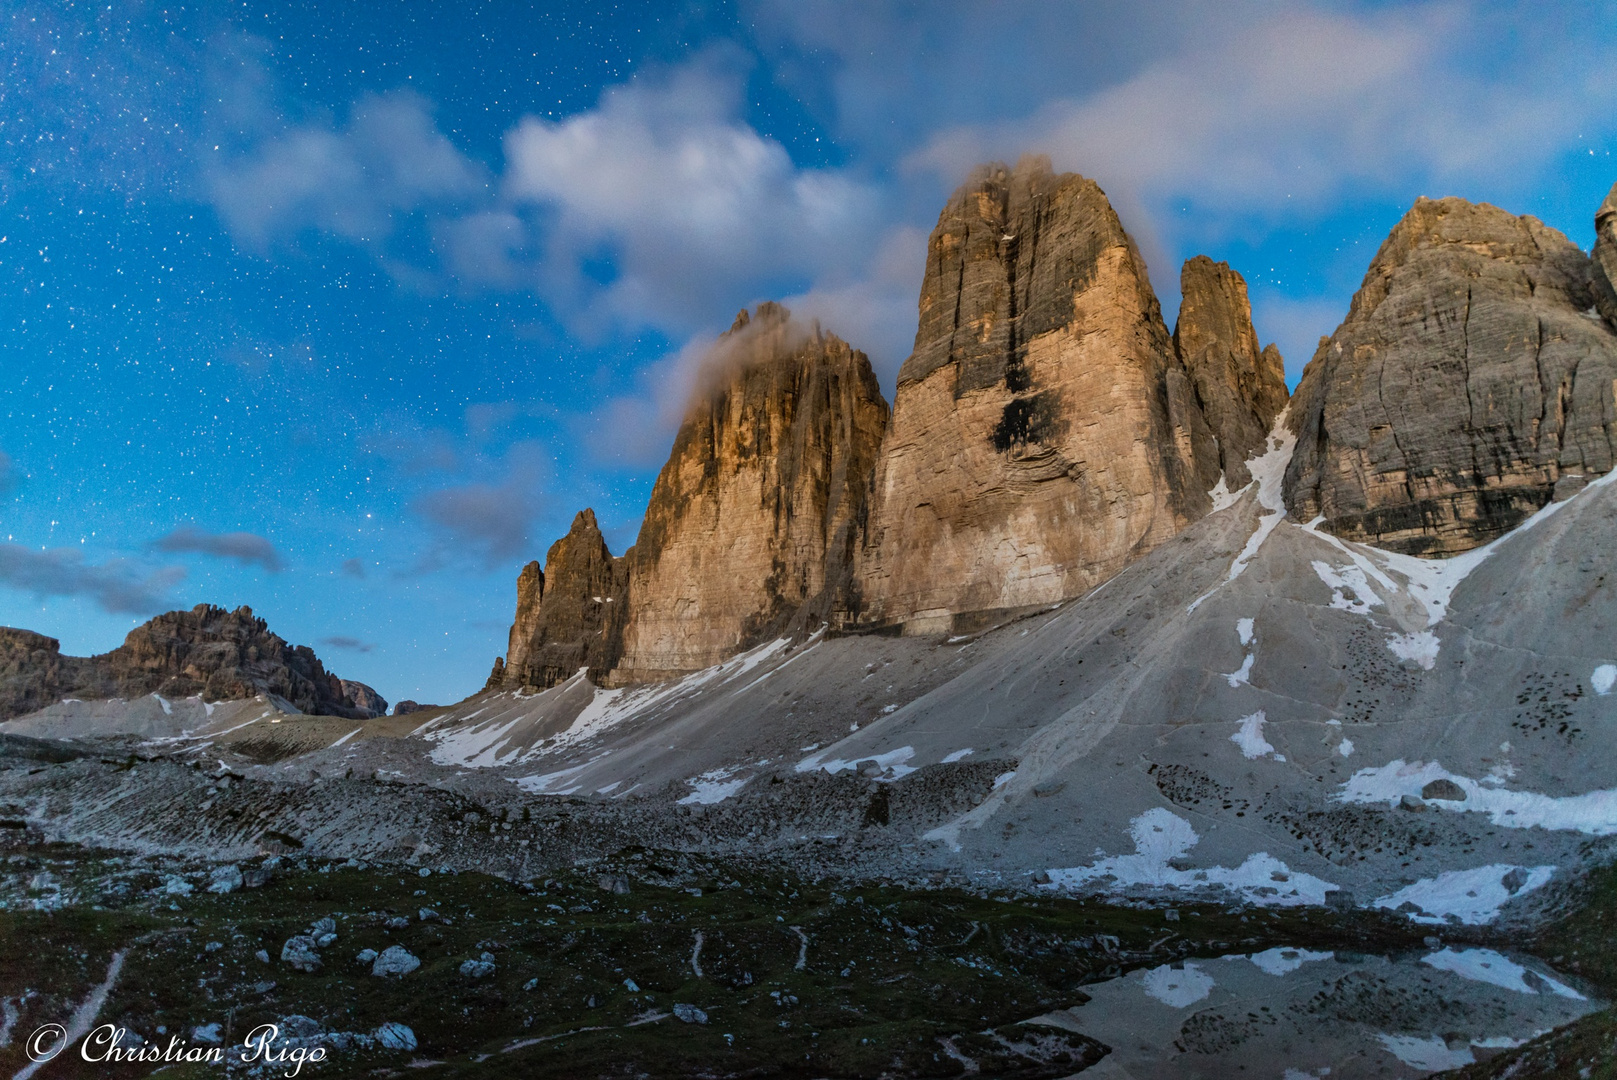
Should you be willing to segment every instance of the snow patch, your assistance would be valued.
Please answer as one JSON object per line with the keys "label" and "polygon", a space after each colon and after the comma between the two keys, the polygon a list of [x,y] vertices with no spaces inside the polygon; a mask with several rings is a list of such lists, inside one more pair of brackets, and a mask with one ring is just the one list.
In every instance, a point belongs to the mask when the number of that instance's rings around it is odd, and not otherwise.
{"label": "snow patch", "polygon": [[1216,982],[1193,962],[1185,962],[1181,968],[1176,968],[1171,965],[1163,965],[1146,972],[1142,980],[1142,988],[1148,996],[1173,1008],[1182,1009],[1206,998]]}
{"label": "snow patch", "polygon": [[1289,404],[1277,418],[1267,439],[1266,452],[1245,462],[1257,488],[1256,498],[1259,506],[1267,512],[1261,515],[1257,527],[1231,565],[1225,580],[1190,604],[1187,610],[1191,613],[1224,585],[1238,578],[1285,516],[1283,493],[1283,479],[1295,448],[1296,436],[1285,427]]}
{"label": "snow patch", "polygon": [[1248,684],[1251,671],[1254,661],[1253,653],[1247,653],[1240,668],[1236,672],[1227,673],[1223,675],[1231,688],[1237,688],[1244,684]]}
{"label": "snow patch", "polygon": [[884,774],[876,779],[895,780],[917,770],[906,763],[915,756],[914,746],[904,746],[882,754],[845,759],[822,760],[825,752],[812,755],[796,764],[795,771],[799,773],[811,772],[817,769],[833,774],[845,770],[854,769],[863,763],[872,762]]}
{"label": "snow patch", "polygon": [[1617,665],[1605,664],[1595,668],[1591,676],[1591,684],[1597,695],[1604,696],[1610,694],[1613,688],[1617,683]]}
{"label": "snow patch", "polygon": [[1388,639],[1386,647],[1402,660],[1414,662],[1424,670],[1432,670],[1440,648],[1440,642],[1430,630],[1396,635]]}
{"label": "snow patch", "polygon": [[1371,906],[1401,912],[1415,922],[1436,925],[1454,922],[1470,925],[1486,925],[1497,917],[1502,906],[1513,898],[1532,892],[1548,883],[1556,868],[1548,865],[1531,868],[1502,864],[1490,864],[1466,870],[1450,871],[1417,882],[1389,895],[1376,899]]}
{"label": "snow patch", "polygon": [[1489,814],[1494,825],[1512,828],[1538,827],[1601,836],[1617,834],[1617,789],[1602,789],[1578,795],[1560,797],[1527,791],[1506,790],[1502,786],[1504,769],[1480,781],[1448,772],[1437,761],[1407,763],[1399,758],[1381,767],[1361,769],[1342,784],[1342,790],[1334,797],[1336,801],[1361,804],[1384,803],[1391,807],[1407,795],[1418,797],[1425,786],[1437,780],[1449,780],[1465,791],[1465,800],[1433,799],[1427,805],[1450,812],[1476,812]]}
{"label": "snow patch", "polygon": [[1473,948],[1456,951],[1450,947],[1423,957],[1422,962],[1436,969],[1451,972],[1467,979],[1492,985],[1526,995],[1535,995],[1540,991],[1527,980],[1530,974],[1534,983],[1539,983],[1556,995],[1573,1000],[1586,1000],[1585,996],[1570,987],[1537,972],[1533,972],[1491,949]]}
{"label": "snow patch", "polygon": [[1286,757],[1276,752],[1275,747],[1266,740],[1262,733],[1266,718],[1264,710],[1260,710],[1239,720],[1239,729],[1229,740],[1237,744],[1246,759],[1255,760],[1270,754],[1277,761],[1284,762]]}
{"label": "snow patch", "polygon": [[336,740],[328,749],[340,746],[347,742],[364,729],[362,728],[357,728]]}
{"label": "snow patch", "polygon": [[944,763],[954,763],[959,761],[970,755],[974,752],[972,748],[965,748],[951,752],[940,760]]}
{"label": "snow patch", "polygon": [[1369,615],[1372,607],[1384,606],[1381,599],[1370,586],[1365,570],[1359,565],[1333,567],[1323,561],[1315,560],[1310,563],[1319,579],[1333,591],[1330,607],[1361,615]]}
{"label": "snow patch", "polygon": [[1135,854],[1106,857],[1088,866],[1049,870],[1050,883],[1044,889],[1073,888],[1106,880],[1115,888],[1139,885],[1176,889],[1220,888],[1239,893],[1246,902],[1276,906],[1323,905],[1326,892],[1338,886],[1304,873],[1293,872],[1286,864],[1264,852],[1252,854],[1237,868],[1218,867],[1179,870],[1168,863],[1187,854],[1201,839],[1188,821],[1165,809],[1157,807],[1134,818],[1129,829],[1136,848]]}
{"label": "snow patch", "polygon": [[1475,1059],[1469,1047],[1450,1049],[1444,1039],[1437,1036],[1425,1037],[1401,1035],[1377,1034],[1378,1038],[1386,1050],[1405,1064],[1415,1068],[1434,1072],[1457,1068],[1473,1063]]}
{"label": "snow patch", "polygon": [[1350,756],[1355,751],[1355,744],[1349,739],[1344,737],[1339,744],[1337,748],[1337,752],[1340,756],[1345,758]]}
{"label": "snow patch", "polygon": [[1225,958],[1231,960],[1248,959],[1261,970],[1272,976],[1283,976],[1301,968],[1305,963],[1335,959],[1334,951],[1319,952],[1303,949],[1277,947],[1247,956],[1238,954]]}
{"label": "snow patch", "polygon": [[1255,618],[1242,618],[1237,620],[1237,632],[1240,644],[1244,647],[1252,643],[1255,635]]}
{"label": "snow patch", "polygon": [[751,780],[750,776],[737,779],[731,778],[736,769],[731,767],[712,770],[686,781],[694,790],[688,795],[676,801],[682,805],[709,805],[721,802],[735,794]]}

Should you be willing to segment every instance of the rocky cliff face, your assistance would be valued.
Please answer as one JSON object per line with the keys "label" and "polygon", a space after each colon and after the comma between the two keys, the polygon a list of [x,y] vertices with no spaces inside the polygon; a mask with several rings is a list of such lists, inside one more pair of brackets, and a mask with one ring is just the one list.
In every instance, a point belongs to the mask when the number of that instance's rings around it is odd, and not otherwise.
{"label": "rocky cliff face", "polygon": [[[949,200],[930,239],[914,351],[901,370],[890,431],[876,479],[877,507],[860,568],[862,604],[850,617],[867,625],[903,623],[912,632],[948,631],[962,616],[1048,604],[1089,590],[1208,511],[1221,466],[1215,430],[1198,402],[1197,378],[1180,359],[1163,321],[1140,254],[1098,185],[1075,174],[1054,174],[1045,160],[1026,160],[1014,169],[986,165]],[[1245,374],[1253,392],[1271,392],[1270,365],[1257,350],[1239,280],[1198,263],[1188,277],[1203,294],[1182,334],[1195,351],[1208,398],[1224,407],[1231,448],[1248,445],[1275,403],[1238,401],[1245,388],[1212,386],[1227,374]]]}
{"label": "rocky cliff face", "polygon": [[1593,290],[1596,307],[1609,323],[1617,328],[1617,183],[1612,189],[1597,212],[1595,220],[1597,238],[1593,250]]}
{"label": "rocky cliff face", "polygon": [[627,587],[626,560],[612,557],[591,510],[587,509],[577,515],[568,534],[550,547],[543,569],[538,562],[530,562],[519,575],[515,621],[510,631],[506,658],[498,660],[485,688],[494,689],[548,688],[566,680],[582,668],[588,668],[598,680],[617,663],[621,645]]}
{"label": "rocky cliff face", "polygon": [[1306,370],[1289,415],[1300,440],[1286,476],[1287,505],[1303,521],[1322,514],[1327,528],[1338,535],[1412,554],[1451,555],[1489,542],[1562,493],[1611,468],[1617,447],[1617,333],[1593,314],[1595,271],[1590,259],[1562,235],[1534,219],[1453,198],[1419,201],[1393,231],[1373,261],[1344,323],[1320,348]]}
{"label": "rocky cliff face", "polygon": [[618,683],[662,678],[711,665],[750,645],[848,605],[854,552],[866,517],[868,486],[888,419],[888,408],[866,356],[835,336],[793,320],[784,308],[764,303],[750,318],[744,311],[719,343],[706,379],[677,434],[672,453],[656,481],[638,541],[629,554],[628,608],[618,669],[611,679]]}
{"label": "rocky cliff face", "polygon": [[1275,344],[1261,347],[1253,325],[1245,280],[1226,263],[1198,255],[1184,263],[1181,275],[1181,305],[1174,335],[1176,353],[1191,377],[1199,406],[1216,437],[1219,465],[1231,490],[1250,482],[1246,461],[1263,452],[1264,441],[1288,399],[1282,358]]}
{"label": "rocky cliff face", "polygon": [[57,640],[24,630],[0,628],[0,719],[25,714],[69,696],[85,699],[130,698],[156,693],[169,697],[199,695],[210,701],[248,698],[264,692],[281,696],[305,713],[364,719],[385,713],[387,704],[371,687],[329,674],[313,651],[304,646],[291,647],[245,606],[232,611],[200,604],[195,609],[162,614],[130,632],[122,646],[107,653],[87,658],[62,656]]}

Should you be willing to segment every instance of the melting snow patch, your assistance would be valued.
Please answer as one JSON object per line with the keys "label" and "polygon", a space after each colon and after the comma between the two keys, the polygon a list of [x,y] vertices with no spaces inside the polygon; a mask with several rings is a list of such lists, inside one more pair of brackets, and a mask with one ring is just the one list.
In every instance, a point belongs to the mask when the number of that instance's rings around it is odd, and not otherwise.
{"label": "melting snow patch", "polygon": [[1355,747],[1352,741],[1344,736],[1337,748],[1337,753],[1341,756],[1345,758],[1351,755],[1354,751]]}
{"label": "melting snow patch", "polygon": [[1335,800],[1348,803],[1385,803],[1390,807],[1407,795],[1419,797],[1426,786],[1437,780],[1448,780],[1465,792],[1465,799],[1432,799],[1428,805],[1452,812],[1487,812],[1495,825],[1512,828],[1539,827],[1552,830],[1574,831],[1599,836],[1617,834],[1617,789],[1604,789],[1573,796],[1557,797],[1534,792],[1504,790],[1493,775],[1483,782],[1450,773],[1436,761],[1407,763],[1400,758],[1382,767],[1361,769],[1345,782]]}
{"label": "melting snow patch", "polygon": [[1117,888],[1139,885],[1173,888],[1221,888],[1237,892],[1248,902],[1275,906],[1322,905],[1326,892],[1337,888],[1334,884],[1304,873],[1293,872],[1286,864],[1264,852],[1251,855],[1237,868],[1217,867],[1181,870],[1168,865],[1170,861],[1186,854],[1201,839],[1188,821],[1160,807],[1141,814],[1131,822],[1130,833],[1136,847],[1135,854],[1106,857],[1086,867],[1049,870],[1050,884],[1043,888],[1071,888],[1107,880]]}
{"label": "melting snow patch", "polygon": [[549,773],[517,778],[514,782],[522,790],[537,794],[553,794],[562,795],[571,794],[579,790],[577,785],[556,791],[558,785],[565,783],[590,766],[594,761]]}
{"label": "melting snow patch", "polygon": [[1241,646],[1250,645],[1255,635],[1255,620],[1251,618],[1242,618],[1237,620],[1237,633]]}
{"label": "melting snow patch", "polygon": [[358,728],[339,738],[328,748],[335,748],[344,744],[361,732],[364,728]]}
{"label": "melting snow patch", "polygon": [[942,763],[954,763],[959,761],[970,755],[974,752],[972,748],[966,748],[954,751],[942,758]]}
{"label": "melting snow patch", "polygon": [[1239,954],[1225,958],[1231,960],[1248,959],[1261,970],[1272,976],[1282,976],[1298,969],[1308,962],[1328,960],[1334,959],[1334,952],[1317,952],[1304,949],[1286,948],[1272,948],[1246,957]]}
{"label": "melting snow patch", "polygon": [[1415,1068],[1431,1071],[1439,1071],[1456,1068],[1473,1063],[1475,1059],[1469,1047],[1450,1049],[1443,1038],[1435,1036],[1430,1037],[1378,1034],[1378,1038],[1386,1050],[1402,1062]]}
{"label": "melting snow patch", "polygon": [[915,756],[914,746],[905,746],[882,754],[850,759],[834,759],[823,762],[823,753],[813,755],[797,763],[795,767],[796,772],[803,773],[820,769],[833,774],[848,769],[854,769],[865,762],[873,762],[876,768],[884,774],[880,779],[897,779],[917,770],[906,763]]}
{"label": "melting snow patch", "polygon": [[1275,748],[1264,737],[1262,731],[1266,719],[1264,711],[1261,710],[1239,720],[1239,730],[1229,738],[1238,745],[1244,757],[1253,760],[1272,754],[1275,760],[1282,762],[1286,760],[1283,755],[1276,753]]}
{"label": "melting snow patch", "polygon": [[1591,677],[1591,685],[1598,695],[1603,696],[1610,694],[1613,688],[1617,683],[1617,665],[1605,664],[1596,667]]}
{"label": "melting snow patch", "polygon": [[1257,527],[1231,565],[1225,580],[1189,605],[1188,611],[1192,612],[1223,585],[1238,578],[1285,516],[1282,487],[1285,473],[1295,447],[1296,437],[1285,425],[1289,405],[1276,419],[1274,426],[1266,441],[1266,452],[1245,462],[1257,488],[1257,503],[1266,512],[1261,515]]}
{"label": "melting snow patch", "polygon": [[722,768],[713,770],[686,781],[692,788],[694,792],[676,801],[682,805],[700,804],[706,805],[719,803],[737,793],[752,778],[730,779],[734,768]]}
{"label": "melting snow patch", "polygon": [[1402,912],[1415,922],[1438,925],[1453,921],[1469,925],[1483,925],[1493,921],[1506,901],[1541,888],[1554,874],[1555,866],[1521,867],[1504,864],[1490,864],[1472,869],[1445,872],[1434,878],[1424,879],[1372,902],[1372,906]]}
{"label": "melting snow patch", "polygon": [[1428,630],[1392,636],[1387,642],[1387,647],[1402,660],[1414,662],[1424,670],[1432,670],[1439,652],[1440,642],[1432,632]]}
{"label": "melting snow patch", "polygon": [[1253,653],[1247,653],[1240,668],[1234,672],[1223,674],[1232,689],[1248,683],[1250,674],[1254,661]]}
{"label": "melting snow patch", "polygon": [[1149,997],[1177,1009],[1182,1009],[1206,998],[1215,984],[1213,979],[1192,962],[1187,962],[1177,969],[1171,965],[1163,965],[1146,972],[1142,980],[1142,988]]}
{"label": "melting snow patch", "polygon": [[[1365,571],[1359,566],[1332,567],[1323,561],[1316,560],[1310,563],[1316,574],[1326,586],[1333,590],[1330,607],[1362,615],[1368,615],[1372,607],[1383,606],[1383,602],[1370,587]],[[1354,594],[1349,599],[1348,593]]]}
{"label": "melting snow patch", "polygon": [[1439,970],[1448,971],[1470,980],[1485,983],[1523,994],[1535,995],[1539,992],[1534,983],[1539,984],[1556,995],[1574,1000],[1586,1000],[1583,994],[1557,981],[1525,968],[1493,950],[1481,948],[1472,948],[1459,951],[1446,948],[1423,958],[1422,962]]}

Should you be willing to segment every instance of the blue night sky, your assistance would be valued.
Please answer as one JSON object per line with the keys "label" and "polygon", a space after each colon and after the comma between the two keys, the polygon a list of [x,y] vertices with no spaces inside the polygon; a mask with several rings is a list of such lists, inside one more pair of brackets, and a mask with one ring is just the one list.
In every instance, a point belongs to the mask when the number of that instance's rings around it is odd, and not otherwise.
{"label": "blue night sky", "polygon": [[1457,195],[1536,215],[1588,248],[1594,210],[1617,175],[1617,3],[964,2],[432,3],[80,3],[0,0],[0,623],[48,632],[75,654],[105,651],[152,613],[202,602],[252,606],[279,633],[392,700],[453,701],[477,689],[505,643],[517,572],[592,505],[617,553],[630,543],[706,342],[743,306],[778,298],[869,352],[889,393],[913,336],[925,238],[945,197],[975,161],[1038,152],[1101,181],[1144,250],[1171,323],[1181,259],[1204,251],[1247,276],[1262,338],[1279,341],[1293,382],[1319,336],[1334,329],[1379,242],[1417,195]]}

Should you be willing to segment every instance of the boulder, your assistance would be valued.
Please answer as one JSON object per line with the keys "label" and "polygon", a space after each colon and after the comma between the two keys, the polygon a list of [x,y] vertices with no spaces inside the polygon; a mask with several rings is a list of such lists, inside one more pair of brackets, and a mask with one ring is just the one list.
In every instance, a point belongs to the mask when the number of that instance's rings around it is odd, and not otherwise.
{"label": "boulder", "polygon": [[1596,273],[1590,259],[1558,231],[1493,206],[1449,198],[1418,201],[1381,246],[1344,321],[1306,367],[1289,418],[1299,440],[1284,481],[1288,509],[1300,521],[1322,516],[1324,528],[1337,535],[1417,556],[1449,556],[1480,546],[1505,533],[1554,498],[1611,469],[1617,446],[1617,331],[1594,315]]}
{"label": "boulder", "polygon": [[420,968],[420,960],[403,947],[394,945],[382,951],[372,962],[372,975],[380,977],[401,977]]}
{"label": "boulder", "polygon": [[315,939],[307,935],[297,935],[288,939],[284,944],[281,953],[281,961],[296,970],[313,973],[319,969],[322,962]]}

